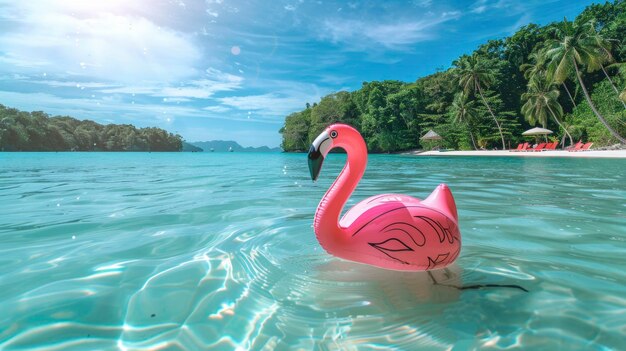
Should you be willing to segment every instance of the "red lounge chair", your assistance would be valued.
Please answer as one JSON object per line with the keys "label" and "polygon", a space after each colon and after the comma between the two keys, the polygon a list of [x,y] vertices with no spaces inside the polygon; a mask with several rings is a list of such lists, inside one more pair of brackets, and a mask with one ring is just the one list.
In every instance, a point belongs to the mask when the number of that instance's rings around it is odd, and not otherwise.
{"label": "red lounge chair", "polygon": [[547,143],[541,143],[539,144],[534,148],[527,149],[526,151],[533,151],[531,152],[539,151],[543,150],[546,144]]}
{"label": "red lounge chair", "polygon": [[590,149],[590,147],[594,144],[591,142],[587,142],[589,143],[586,143],[580,148],[572,151],[576,152],[581,151],[589,151]]}
{"label": "red lounge chair", "polygon": [[552,142],[554,143],[549,143],[546,145],[544,150],[540,150],[543,151],[556,150],[556,148],[558,144],[558,142]]}
{"label": "red lounge chair", "polygon": [[580,150],[584,145],[580,140],[579,142],[575,144],[573,148],[572,147],[568,148],[568,151],[571,152],[575,152]]}
{"label": "red lounge chair", "polygon": [[537,152],[542,151],[543,151],[548,144],[546,143],[540,143],[533,151]]}
{"label": "red lounge chair", "polygon": [[578,141],[574,146],[571,146],[571,145],[567,148],[566,149],[571,152],[571,151],[575,151],[580,149],[583,145],[582,141]]}
{"label": "red lounge chair", "polygon": [[528,145],[528,143],[519,143],[516,149],[514,149],[508,150],[511,152],[518,152],[525,151],[527,149]]}

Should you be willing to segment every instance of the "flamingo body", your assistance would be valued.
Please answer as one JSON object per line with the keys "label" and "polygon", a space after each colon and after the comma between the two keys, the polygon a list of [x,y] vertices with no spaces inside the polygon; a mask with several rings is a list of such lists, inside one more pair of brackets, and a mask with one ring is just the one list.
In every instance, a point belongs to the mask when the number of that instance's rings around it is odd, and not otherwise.
{"label": "flamingo body", "polygon": [[456,206],[451,192],[445,184],[439,185],[427,199],[423,200],[400,194],[382,194],[365,199],[353,207],[339,220],[342,209],[363,175],[367,160],[367,150],[360,134],[352,127],[342,124],[330,125],[314,142],[309,153],[309,163],[312,177],[316,180],[324,157],[334,147],[343,147],[348,155],[348,161],[341,173],[322,199],[315,215],[314,228],[318,241],[327,252],[342,258],[383,268],[397,270],[420,271],[442,268],[452,263],[460,254],[461,242]]}

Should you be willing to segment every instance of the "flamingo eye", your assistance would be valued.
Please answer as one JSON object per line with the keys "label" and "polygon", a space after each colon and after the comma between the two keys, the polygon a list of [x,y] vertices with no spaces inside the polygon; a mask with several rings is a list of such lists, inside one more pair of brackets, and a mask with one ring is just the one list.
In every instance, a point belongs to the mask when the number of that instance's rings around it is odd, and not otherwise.
{"label": "flamingo eye", "polygon": [[334,139],[334,137],[335,139],[338,135],[337,131],[333,130],[330,133],[330,137]]}

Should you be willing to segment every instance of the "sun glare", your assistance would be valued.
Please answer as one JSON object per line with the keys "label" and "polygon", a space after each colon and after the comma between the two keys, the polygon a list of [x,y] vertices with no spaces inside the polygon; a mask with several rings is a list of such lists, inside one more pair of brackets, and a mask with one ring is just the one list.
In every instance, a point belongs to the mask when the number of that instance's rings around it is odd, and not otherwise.
{"label": "sun glare", "polygon": [[122,11],[126,8],[128,8],[128,1],[120,0],[94,1],[84,0],[59,0],[50,5],[50,6],[59,8],[65,11],[71,12],[75,14],[95,14],[103,12],[117,12]]}

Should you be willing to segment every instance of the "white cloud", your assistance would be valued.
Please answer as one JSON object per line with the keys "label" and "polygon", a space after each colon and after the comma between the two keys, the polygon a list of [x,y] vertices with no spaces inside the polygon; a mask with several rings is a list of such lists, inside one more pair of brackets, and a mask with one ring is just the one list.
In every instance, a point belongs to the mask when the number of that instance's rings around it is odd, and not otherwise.
{"label": "white cloud", "polygon": [[304,96],[301,94],[291,94],[291,95],[275,93],[268,93],[268,94],[241,96],[224,97],[217,99],[222,105],[234,108],[243,111],[253,111],[257,115],[272,117],[278,117],[282,118],[292,112],[298,110],[302,110],[306,101],[317,101],[321,98],[318,96]]}
{"label": "white cloud", "polygon": [[227,112],[231,110],[230,108],[223,106],[206,106],[208,107],[204,107],[203,110],[220,113],[221,112]]}
{"label": "white cloud", "polygon": [[187,102],[191,101],[191,99],[183,97],[170,97],[168,98],[164,98],[163,101],[166,102],[174,103]]}
{"label": "white cloud", "polygon": [[46,85],[53,87],[71,87],[95,89],[108,88],[112,88],[116,86],[104,83],[94,82],[80,82],[68,81],[46,80],[33,80],[29,77],[22,79],[27,80],[31,83]]}
{"label": "white cloud", "polygon": [[328,20],[323,23],[321,37],[330,40],[335,43],[341,43],[345,45],[347,49],[366,50],[372,47],[372,44],[379,45],[389,49],[401,50],[413,44],[435,38],[437,35],[436,27],[440,24],[458,18],[461,12],[455,11],[450,11],[425,19],[414,21],[383,23],[374,23],[370,21],[339,19],[341,20]]}
{"label": "white cloud", "polygon": [[[118,98],[110,96],[102,98],[68,98],[46,93],[25,93],[0,91],[0,100],[9,101],[11,106],[27,111],[38,110],[43,110],[52,115],[69,115],[76,118],[82,119],[86,118],[98,121],[104,121],[111,117],[142,122],[143,125],[153,125],[155,120],[159,120],[165,116],[178,116],[183,117],[193,115],[197,113],[196,109],[180,106],[175,106],[152,104],[132,104],[122,101]],[[121,123],[118,119],[115,123]]]}
{"label": "white cloud", "polygon": [[106,94],[127,94],[135,96],[136,95],[141,95],[156,96],[157,92],[161,91],[162,88],[155,86],[119,86],[115,87],[111,87],[98,90],[98,92]]}
{"label": "white cloud", "polygon": [[470,13],[480,14],[486,11],[495,9],[500,10],[506,9],[508,15],[512,14],[525,13],[527,3],[523,2],[507,0],[487,1],[489,0],[476,0],[470,7]]}
{"label": "white cloud", "polygon": [[484,12],[485,10],[486,12],[487,7],[483,5],[475,7],[469,12],[479,14]]}
{"label": "white cloud", "polygon": [[207,85],[205,89],[202,85],[206,83],[199,81],[193,83],[195,86],[177,87],[166,87],[152,95],[158,96],[177,97],[185,97],[199,99],[205,99],[213,95],[213,93],[210,89],[209,91],[210,85]]}
{"label": "white cloud", "polygon": [[480,14],[486,11],[488,7],[487,0],[476,0],[470,7],[470,11],[471,13]]}
{"label": "white cloud", "polygon": [[448,20],[458,19],[461,15],[461,12],[459,11],[446,11],[441,14],[442,23]]}
{"label": "white cloud", "polygon": [[336,90],[325,87],[321,87],[315,84],[305,83],[296,81],[275,79],[269,80],[250,82],[250,87],[252,91],[269,91],[269,93],[251,94],[247,94],[243,93],[238,96],[232,96],[216,98],[215,100],[223,105],[247,114],[250,110],[257,118],[262,118],[275,121],[283,121],[285,116],[294,112],[299,111],[304,109],[307,102],[312,103],[320,101],[322,97]]}
{"label": "white cloud", "polygon": [[[51,74],[81,77],[109,82],[122,83],[145,81],[173,82],[190,76],[197,72],[194,67],[200,60],[201,52],[191,39],[183,34],[166,28],[160,27],[145,18],[115,15],[106,11],[106,6],[75,1],[60,1],[54,3],[37,6],[28,2],[20,3],[21,17],[11,20],[17,22],[11,29],[0,36],[0,46],[4,54],[0,59],[4,64],[0,65],[0,71],[31,73],[47,72]],[[99,6],[103,8],[102,12],[95,11]],[[111,3],[123,3],[115,0]]]}
{"label": "white cloud", "polygon": [[138,103],[129,103],[113,96],[109,96],[102,98],[68,98],[46,93],[25,93],[5,91],[0,91],[0,101],[9,101],[8,106],[27,111],[43,110],[51,115],[68,115],[80,119],[90,119],[101,123],[105,122],[122,123],[135,123],[139,126],[159,126],[168,118],[182,120],[191,118],[200,119],[218,119],[232,121],[240,121],[268,123],[277,123],[281,121],[275,119],[259,118],[252,120],[248,119],[243,113],[239,116],[234,115],[224,115],[219,108],[202,110],[194,107],[173,104]]}
{"label": "white cloud", "polygon": [[205,70],[205,74],[198,79],[180,83],[176,85],[172,84],[168,85],[158,84],[147,86],[121,86],[102,89],[99,92],[110,94],[124,94],[147,95],[156,97],[196,99],[206,99],[212,97],[215,93],[220,92],[233,91],[241,88],[244,79],[238,76],[223,72],[213,68]]}
{"label": "white cloud", "polygon": [[239,88],[240,84],[240,81],[215,81],[207,79],[190,81],[189,85],[176,87],[165,87],[154,93],[153,96],[178,97],[183,97],[199,99],[205,99],[213,96],[216,92],[231,91]]}
{"label": "white cloud", "polygon": [[419,7],[427,8],[431,6],[433,1],[431,0],[414,0],[414,4]]}

